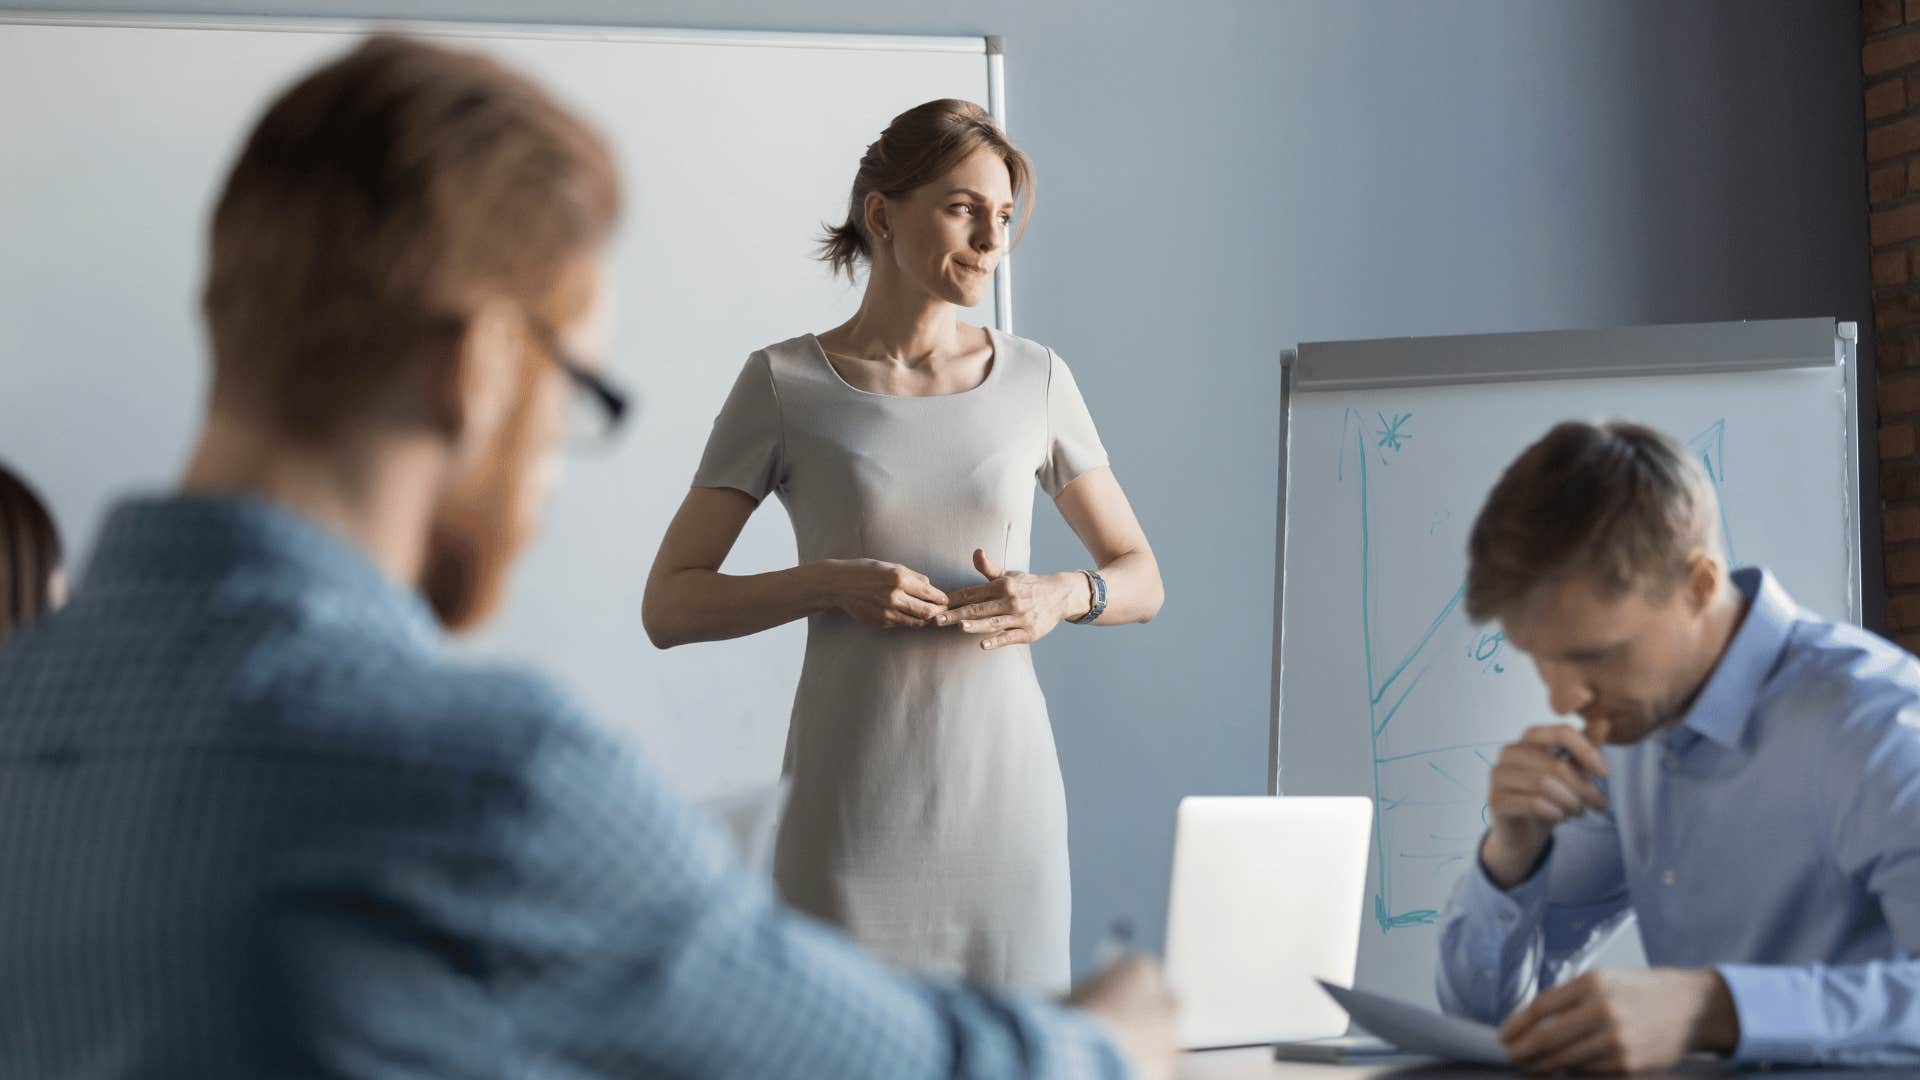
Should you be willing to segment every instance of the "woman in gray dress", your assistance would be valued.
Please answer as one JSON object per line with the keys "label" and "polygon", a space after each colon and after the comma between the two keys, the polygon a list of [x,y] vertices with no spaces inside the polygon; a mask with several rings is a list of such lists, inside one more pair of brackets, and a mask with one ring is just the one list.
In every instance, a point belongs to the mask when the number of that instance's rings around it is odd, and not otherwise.
{"label": "woman in gray dress", "polygon": [[[899,115],[861,160],[844,224],[829,231],[822,256],[839,272],[870,264],[862,306],[846,324],[754,352],[721,410],[689,495],[669,528],[648,581],[643,620],[658,646],[748,635],[804,617],[809,631],[784,762],[793,793],[778,839],[774,876],[788,903],[840,925],[885,959],[915,970],[1011,989],[1053,992],[1067,987],[1070,901],[1064,792],[1047,711],[1028,648],[1067,621],[1109,625],[1149,621],[1162,605],[1160,572],[1067,366],[1044,345],[957,321],[958,311],[984,300],[1031,182],[1028,161],[978,105],[942,99]],[[769,491],[780,495],[795,528],[800,565],[774,573],[738,577],[719,570],[748,518]],[[1036,481],[1085,545],[1095,568],[1057,573],[1029,572],[1029,542]]]}

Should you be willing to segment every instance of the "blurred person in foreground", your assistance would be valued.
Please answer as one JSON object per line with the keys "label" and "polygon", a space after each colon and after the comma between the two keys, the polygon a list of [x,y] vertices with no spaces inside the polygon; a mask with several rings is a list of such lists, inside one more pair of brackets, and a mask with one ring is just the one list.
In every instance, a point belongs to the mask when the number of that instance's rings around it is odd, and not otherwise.
{"label": "blurred person in foreground", "polygon": [[608,342],[602,255],[619,213],[619,183],[605,142],[539,88],[487,58],[381,37],[307,75],[274,102],[247,141],[215,209],[204,304],[215,369],[208,415],[180,491],[116,508],[72,604],[0,660],[0,1075],[361,1076],[1110,1076],[1171,1073],[1171,1007],[1146,964],[1106,972],[1066,1006],[913,979],[884,967],[829,930],[783,909],[724,854],[722,841],[645,763],[537,676],[454,660],[441,633],[479,625],[497,606],[508,567],[534,531],[570,409],[616,424],[624,399],[599,370]]}

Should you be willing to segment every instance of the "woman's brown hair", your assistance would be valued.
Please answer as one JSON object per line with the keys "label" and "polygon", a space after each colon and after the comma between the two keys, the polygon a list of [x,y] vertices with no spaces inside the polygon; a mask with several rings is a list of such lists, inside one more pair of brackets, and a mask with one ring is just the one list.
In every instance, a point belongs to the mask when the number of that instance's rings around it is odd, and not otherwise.
{"label": "woman's brown hair", "polygon": [[4,643],[11,634],[50,611],[53,605],[52,586],[62,561],[61,544],[52,517],[31,486],[0,463],[0,643]]}
{"label": "woman's brown hair", "polygon": [[872,243],[865,226],[865,205],[868,195],[875,192],[890,198],[898,198],[940,177],[983,148],[997,153],[1008,167],[1012,189],[1020,205],[1020,224],[1011,242],[1017,243],[1031,215],[1033,176],[1030,160],[1013,144],[990,114],[975,103],[958,99],[940,99],[925,103],[896,116],[862,156],[850,193],[846,222],[828,228],[820,243],[819,259],[852,279],[858,260],[872,258]]}

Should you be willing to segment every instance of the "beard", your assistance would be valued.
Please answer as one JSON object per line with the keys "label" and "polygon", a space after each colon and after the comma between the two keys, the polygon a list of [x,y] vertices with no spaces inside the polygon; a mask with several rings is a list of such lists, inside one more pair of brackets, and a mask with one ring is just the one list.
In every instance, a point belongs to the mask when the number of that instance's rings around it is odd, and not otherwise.
{"label": "beard", "polygon": [[510,570],[531,530],[531,522],[522,522],[521,502],[527,480],[519,439],[509,438],[469,482],[448,495],[432,521],[420,579],[420,590],[443,627],[455,633],[472,630],[493,618],[503,601]]}
{"label": "beard", "polygon": [[490,619],[497,612],[502,598],[514,544],[504,523],[490,523],[468,515],[444,515],[434,522],[423,566],[420,589],[442,626],[454,633],[472,630]]}
{"label": "beard", "polygon": [[1608,725],[1606,742],[1613,745],[1630,745],[1678,722],[1685,712],[1677,702],[1640,701],[1622,704],[1608,710],[1596,719],[1605,720]]}
{"label": "beard", "polygon": [[504,419],[497,434],[470,471],[445,493],[433,517],[418,586],[443,627],[452,632],[469,631],[490,620],[502,604],[510,569],[537,527],[538,514],[531,497],[542,491],[543,464],[551,454],[553,421],[544,412],[536,381],[545,369],[529,366],[520,398]]}

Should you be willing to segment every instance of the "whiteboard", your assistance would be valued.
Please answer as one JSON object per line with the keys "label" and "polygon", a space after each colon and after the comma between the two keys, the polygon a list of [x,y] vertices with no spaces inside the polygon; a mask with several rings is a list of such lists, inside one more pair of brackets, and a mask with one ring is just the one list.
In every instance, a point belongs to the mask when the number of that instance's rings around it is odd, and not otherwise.
{"label": "whiteboard", "polygon": [[[860,295],[809,257],[822,221],[840,221],[859,156],[895,114],[929,99],[955,96],[998,107],[997,54],[983,38],[912,38],[433,24],[406,29],[499,55],[544,82],[610,137],[627,184],[630,210],[612,255],[618,330],[612,368],[640,394],[640,412],[614,452],[572,460],[539,542],[516,574],[501,620],[471,644],[475,652],[523,661],[555,675],[599,716],[636,733],[684,790],[707,796],[759,787],[777,778],[804,639],[803,623],[748,639],[656,652],[639,621],[645,573],[700,456],[713,417],[751,350],[844,320]],[[46,493],[72,551],[86,549],[109,503],[125,491],[163,489],[177,480],[195,432],[208,371],[197,313],[206,218],[225,171],[270,95],[370,27],[346,22],[0,18],[0,25],[0,368],[0,453]],[[754,515],[727,569],[752,573],[793,565],[796,551],[788,518],[776,505]],[[1009,330],[1004,275],[998,305],[970,315]]]}
{"label": "whiteboard", "polygon": [[1553,720],[1532,664],[1507,646],[1496,624],[1473,627],[1462,612],[1467,532],[1499,473],[1521,450],[1562,419],[1628,418],[1652,425],[1685,442],[1706,466],[1720,498],[1732,561],[1768,567],[1801,604],[1828,618],[1858,620],[1859,589],[1851,325],[1817,320],[1303,346],[1288,376],[1277,620],[1275,788],[1290,795],[1365,794],[1377,803],[1357,985],[1431,1003],[1438,942],[1436,919],[1459,876],[1470,867],[1483,827],[1490,760],[1526,726]]}

